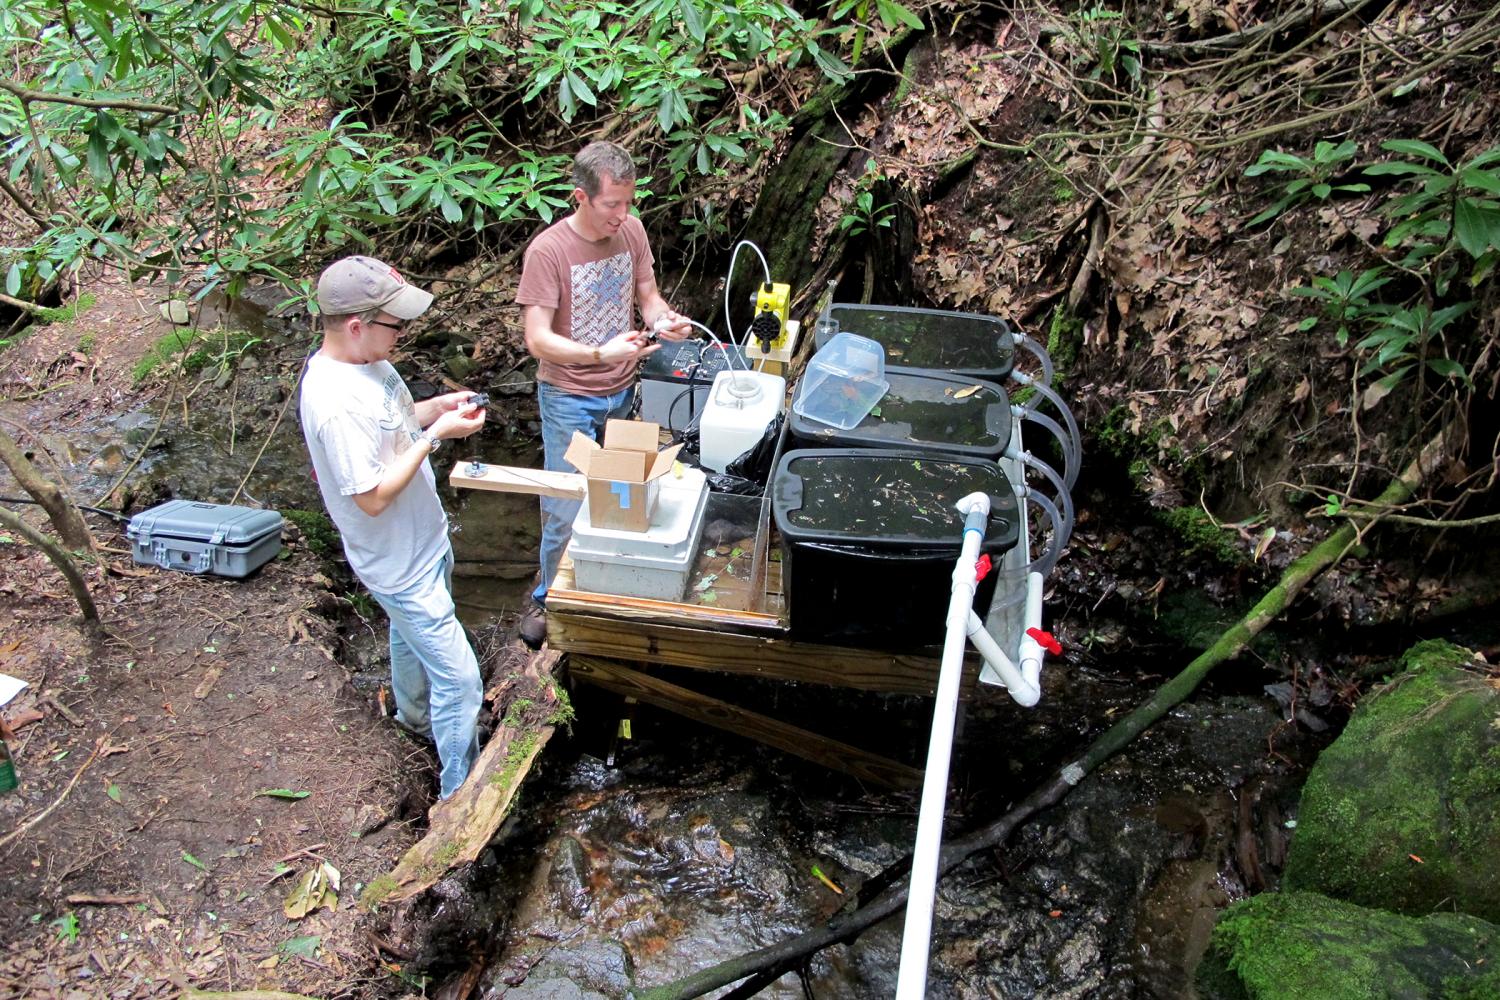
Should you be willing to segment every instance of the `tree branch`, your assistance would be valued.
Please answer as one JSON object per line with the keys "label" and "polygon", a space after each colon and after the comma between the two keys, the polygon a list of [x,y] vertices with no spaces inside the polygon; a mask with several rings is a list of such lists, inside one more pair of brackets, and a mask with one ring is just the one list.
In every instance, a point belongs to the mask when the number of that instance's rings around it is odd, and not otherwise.
{"label": "tree branch", "polygon": [[55,103],[89,108],[125,110],[151,113],[180,114],[180,109],[172,106],[120,99],[96,99],[49,93],[28,89],[0,78],[0,89],[11,93],[24,103]]}
{"label": "tree branch", "polygon": [[33,528],[10,510],[0,507],[0,524],[20,534],[43,551],[65,577],[69,587],[82,612],[85,631],[91,634],[97,631],[99,624],[98,612],[89,592],[86,583],[68,553],[54,541]]}

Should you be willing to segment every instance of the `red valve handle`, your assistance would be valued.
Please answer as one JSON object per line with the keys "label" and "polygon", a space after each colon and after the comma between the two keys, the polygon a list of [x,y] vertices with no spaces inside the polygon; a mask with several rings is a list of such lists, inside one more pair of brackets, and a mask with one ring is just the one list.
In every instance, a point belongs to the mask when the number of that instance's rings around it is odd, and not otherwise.
{"label": "red valve handle", "polygon": [[989,554],[981,554],[975,565],[976,577],[976,582],[981,581],[988,575],[992,568],[992,564]]}
{"label": "red valve handle", "polygon": [[1057,641],[1051,633],[1034,627],[1026,629],[1026,634],[1032,638],[1052,655],[1057,656],[1061,655],[1063,651],[1061,644]]}

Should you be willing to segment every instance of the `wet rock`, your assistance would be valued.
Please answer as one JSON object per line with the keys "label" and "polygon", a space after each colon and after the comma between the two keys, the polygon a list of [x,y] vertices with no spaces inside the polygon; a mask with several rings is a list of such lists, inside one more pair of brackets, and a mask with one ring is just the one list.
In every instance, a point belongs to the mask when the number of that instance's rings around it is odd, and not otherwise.
{"label": "wet rock", "polygon": [[1494,806],[1500,790],[1500,692],[1468,651],[1441,641],[1414,646],[1402,661],[1407,669],[1383,689],[1363,698],[1341,736],[1320,756],[1304,788],[1297,828],[1289,849],[1285,887],[1313,891],[1363,905],[1415,915],[1450,907],[1500,922],[1500,813]]}
{"label": "wet rock", "polygon": [[475,362],[467,355],[460,352],[449,355],[443,361],[445,368],[454,379],[462,382],[468,379],[477,369]]}
{"label": "wet rock", "polygon": [[627,950],[617,941],[583,939],[576,942],[565,942],[549,949],[534,967],[527,968],[522,961],[495,969],[491,976],[492,981],[481,995],[484,1000],[616,1000],[627,995],[632,983],[633,969]]}
{"label": "wet rock", "polygon": [[577,918],[582,917],[589,907],[589,895],[587,882],[588,862],[586,851],[578,839],[572,836],[563,836],[559,841],[552,859],[549,878],[549,891],[568,915]]}
{"label": "wet rock", "polygon": [[1309,892],[1266,893],[1237,903],[1226,911],[1214,932],[1211,950],[1198,970],[1197,986],[1203,1000],[1271,1000],[1283,997],[1317,997],[1321,1000],[1363,1000],[1370,997],[1500,997],[1500,973],[1493,966],[1500,927],[1463,914],[1443,913],[1417,918],[1356,906]]}
{"label": "wet rock", "polygon": [[123,466],[125,461],[125,450],[120,444],[112,443],[101,449],[89,463],[88,469],[92,474],[104,476],[117,474]]}

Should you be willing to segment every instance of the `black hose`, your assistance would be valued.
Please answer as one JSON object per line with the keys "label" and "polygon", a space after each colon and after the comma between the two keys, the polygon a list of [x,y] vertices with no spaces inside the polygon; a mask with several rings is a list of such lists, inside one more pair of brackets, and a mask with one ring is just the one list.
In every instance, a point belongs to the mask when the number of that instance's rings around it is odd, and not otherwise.
{"label": "black hose", "polygon": [[[118,512],[91,506],[79,504],[74,504],[78,509],[109,517],[121,522],[129,522],[131,518]],[[33,498],[16,498],[0,496],[0,502],[9,503],[40,505],[40,501]]]}

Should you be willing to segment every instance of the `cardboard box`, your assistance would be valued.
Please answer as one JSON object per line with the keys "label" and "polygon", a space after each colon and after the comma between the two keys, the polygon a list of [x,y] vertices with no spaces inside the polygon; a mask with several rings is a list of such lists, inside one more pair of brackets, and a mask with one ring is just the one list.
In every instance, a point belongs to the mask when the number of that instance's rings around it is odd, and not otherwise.
{"label": "cardboard box", "polygon": [[606,422],[603,446],[576,430],[564,456],[565,460],[586,476],[590,522],[596,527],[645,532],[649,529],[656,503],[660,477],[670,471],[682,444],[658,451],[660,428],[654,423],[613,419]]}

